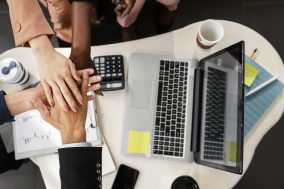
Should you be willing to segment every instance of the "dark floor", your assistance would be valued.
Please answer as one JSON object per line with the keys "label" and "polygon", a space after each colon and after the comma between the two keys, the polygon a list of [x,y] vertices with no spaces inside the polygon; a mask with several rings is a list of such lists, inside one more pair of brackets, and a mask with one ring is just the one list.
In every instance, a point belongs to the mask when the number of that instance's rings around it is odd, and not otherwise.
{"label": "dark floor", "polygon": [[[234,21],[248,26],[252,28],[269,40],[284,59],[284,27],[282,20],[284,17],[284,0],[180,0],[182,1],[176,14],[176,18],[172,26],[171,30],[177,29],[191,23],[209,18],[222,19]],[[281,120],[268,132],[259,145],[252,162],[248,170],[242,179],[235,188],[238,189],[255,188],[259,189],[274,188],[284,188],[284,180],[282,174],[284,167],[284,150],[280,150],[284,145],[284,139],[283,135],[284,131],[284,115]],[[40,171],[31,163],[23,165],[20,172],[12,171],[6,174],[0,175],[0,184],[1,188],[18,188],[16,185],[22,188],[35,189],[45,188],[40,184],[35,184],[41,180],[38,175]],[[158,34],[159,29],[155,22],[156,14],[159,9],[159,5],[152,0],[148,0],[146,5],[137,21],[136,28],[137,35],[140,37],[152,36]],[[93,41],[93,45],[118,42],[122,40],[120,29],[111,18],[113,15],[109,12],[106,14],[109,15],[104,26],[95,27],[95,37]],[[0,0],[0,53],[10,48],[14,47],[13,39],[7,8],[4,1]],[[31,186],[31,180],[36,182]],[[12,186],[10,182],[14,182]]]}

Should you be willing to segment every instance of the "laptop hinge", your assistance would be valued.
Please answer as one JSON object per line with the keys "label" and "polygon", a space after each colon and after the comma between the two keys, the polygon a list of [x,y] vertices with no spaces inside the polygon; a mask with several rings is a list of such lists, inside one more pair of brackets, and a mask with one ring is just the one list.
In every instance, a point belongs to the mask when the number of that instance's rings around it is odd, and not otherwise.
{"label": "laptop hinge", "polygon": [[202,105],[202,100],[203,94],[202,96],[203,88],[204,70],[203,70],[199,68],[195,70],[194,92],[193,110],[192,129],[191,135],[192,133],[191,140],[191,151],[193,152],[197,152],[199,151],[200,141],[200,135],[201,123],[201,119],[202,113],[201,115]]}

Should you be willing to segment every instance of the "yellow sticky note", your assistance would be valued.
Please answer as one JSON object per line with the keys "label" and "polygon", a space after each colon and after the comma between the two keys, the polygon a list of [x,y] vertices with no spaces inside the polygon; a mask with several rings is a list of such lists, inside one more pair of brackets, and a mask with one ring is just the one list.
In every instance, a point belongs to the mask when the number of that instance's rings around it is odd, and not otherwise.
{"label": "yellow sticky note", "polygon": [[129,131],[128,134],[128,153],[145,154],[149,152],[150,148],[150,132],[140,131]]}
{"label": "yellow sticky note", "polygon": [[238,143],[232,141],[230,142],[226,142],[226,159],[227,161],[236,163],[240,161],[239,156],[239,147]]}
{"label": "yellow sticky note", "polygon": [[256,78],[257,76],[260,72],[260,71],[256,69],[256,68],[249,64],[245,63],[245,85],[249,87],[250,87]]}

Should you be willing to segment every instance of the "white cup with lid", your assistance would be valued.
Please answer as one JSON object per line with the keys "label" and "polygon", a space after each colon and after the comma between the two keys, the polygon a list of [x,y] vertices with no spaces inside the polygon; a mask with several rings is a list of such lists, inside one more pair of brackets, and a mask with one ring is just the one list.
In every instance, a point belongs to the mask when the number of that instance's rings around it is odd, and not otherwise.
{"label": "white cup with lid", "polygon": [[7,83],[14,84],[26,84],[29,79],[29,74],[24,68],[21,63],[16,60],[12,58],[6,58],[2,60],[0,60],[0,81]]}

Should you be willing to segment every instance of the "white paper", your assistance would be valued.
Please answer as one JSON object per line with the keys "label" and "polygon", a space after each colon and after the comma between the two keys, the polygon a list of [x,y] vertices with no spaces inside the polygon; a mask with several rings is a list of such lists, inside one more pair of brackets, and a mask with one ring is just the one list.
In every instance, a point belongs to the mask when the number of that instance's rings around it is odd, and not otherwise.
{"label": "white paper", "polygon": [[[39,155],[56,152],[58,147],[62,145],[61,136],[59,131],[54,127],[43,120],[40,114],[37,110],[32,110],[15,116],[15,121],[13,125],[14,135],[14,143],[16,155],[16,159],[20,159],[29,157]],[[88,112],[85,125],[86,129],[87,141],[93,144],[101,144],[100,139],[99,132],[97,128],[97,124],[96,117],[94,109],[93,101],[88,102]],[[25,153],[21,155],[21,153]]]}

